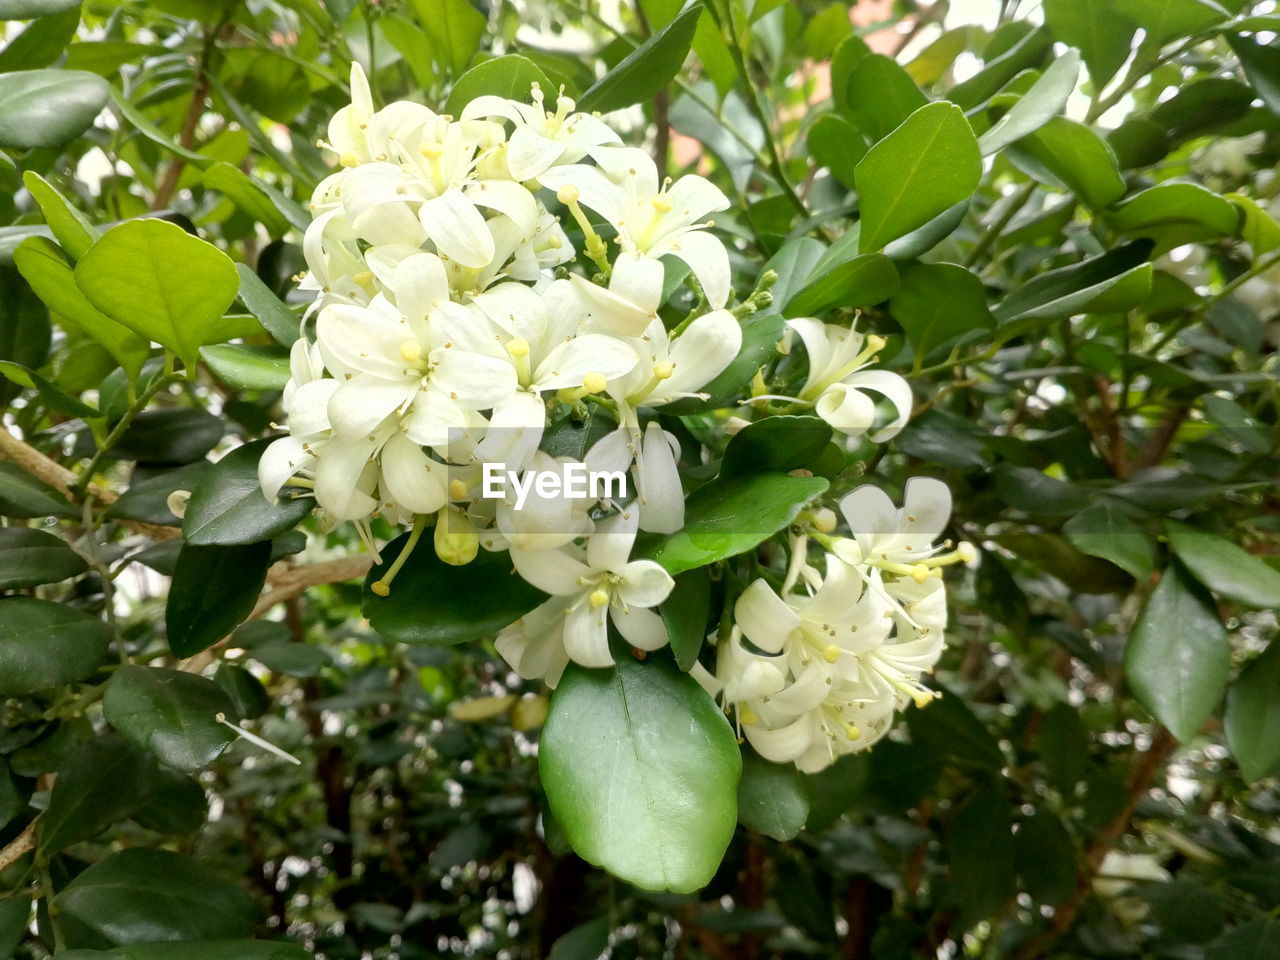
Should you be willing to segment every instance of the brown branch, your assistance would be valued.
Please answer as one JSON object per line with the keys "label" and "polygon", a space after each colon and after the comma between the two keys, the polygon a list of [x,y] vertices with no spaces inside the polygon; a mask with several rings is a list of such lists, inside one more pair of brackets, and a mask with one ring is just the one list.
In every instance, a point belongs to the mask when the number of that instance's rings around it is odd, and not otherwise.
{"label": "brown branch", "polygon": [[0,872],[2,872],[22,857],[36,848],[35,835],[38,818],[27,825],[21,833],[0,850]]}
{"label": "brown branch", "polygon": [[[215,41],[223,26],[225,19],[215,27],[206,27],[200,56],[195,65],[195,80],[192,92],[179,134],[178,145],[190,151],[194,146],[197,126],[206,109],[205,102],[210,90],[208,70],[210,59],[215,47]],[[157,186],[151,206],[152,210],[164,209],[171,200],[186,164],[185,158],[176,154],[166,168],[164,176]]]}
{"label": "brown branch", "polygon": [[1165,457],[1176,436],[1178,430],[1189,415],[1190,409],[1182,404],[1168,409],[1159,423],[1153,431],[1134,462],[1133,469],[1137,471],[1158,465]]}

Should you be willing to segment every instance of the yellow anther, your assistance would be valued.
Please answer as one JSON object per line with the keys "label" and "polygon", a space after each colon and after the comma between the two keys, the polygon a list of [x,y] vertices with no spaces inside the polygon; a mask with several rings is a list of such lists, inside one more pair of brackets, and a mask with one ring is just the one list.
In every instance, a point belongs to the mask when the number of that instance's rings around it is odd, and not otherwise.
{"label": "yellow anther", "polygon": [[589,596],[589,604],[594,610],[608,605],[610,598],[609,593],[603,589],[595,589]]}
{"label": "yellow anther", "polygon": [[834,644],[829,644],[823,651],[824,659],[829,663],[834,663],[839,659],[841,652],[840,648]]}
{"label": "yellow anther", "polygon": [[467,484],[461,479],[455,477],[449,481],[449,495],[451,500],[462,500],[467,499],[469,491]]}
{"label": "yellow anther", "polygon": [[426,158],[430,160],[438,160],[444,153],[443,147],[438,143],[430,142],[423,145],[420,149],[421,154]]}
{"label": "yellow anther", "polygon": [[351,152],[345,152],[340,156],[339,161],[341,166],[349,168],[354,167],[360,164],[360,161],[357,155]]}
{"label": "yellow anther", "polygon": [[846,726],[845,730],[846,736],[849,741],[856,741],[861,735],[861,729],[855,725],[851,723]]}
{"label": "yellow anther", "polygon": [[672,201],[665,194],[661,194],[652,198],[651,203],[656,210],[661,213],[666,213],[672,209]]}
{"label": "yellow anther", "polygon": [[557,200],[562,203],[568,205],[577,203],[580,199],[580,190],[575,186],[571,184],[566,184],[558,189],[556,196]]}
{"label": "yellow anther", "polygon": [[837,518],[835,512],[829,508],[822,508],[815,512],[813,520],[813,526],[820,532],[826,534],[832,533],[836,529],[837,523]]}
{"label": "yellow anther", "polygon": [[527,357],[530,352],[530,345],[526,339],[516,338],[508,342],[506,346],[506,350],[512,357],[517,358]]}
{"label": "yellow anther", "polygon": [[866,339],[866,350],[870,353],[876,353],[883,349],[887,343],[887,338],[877,335],[869,335]]}
{"label": "yellow anther", "polygon": [[661,380],[669,379],[674,374],[674,364],[667,362],[662,362],[654,365],[653,370],[654,376]]}
{"label": "yellow anther", "polygon": [[376,596],[383,597],[389,596],[390,590],[390,586],[381,580],[377,580],[370,584],[370,589]]}
{"label": "yellow anther", "polygon": [[923,689],[912,690],[911,695],[917,708],[924,708],[940,695],[937,692],[921,688]]}
{"label": "yellow anther", "polygon": [[405,362],[410,363],[414,363],[422,357],[422,347],[417,341],[411,340],[407,340],[402,343],[400,349],[401,355]]}
{"label": "yellow anther", "polygon": [[607,383],[606,377],[601,372],[589,372],[583,377],[582,384],[583,389],[592,394],[598,394],[605,390]]}
{"label": "yellow anther", "polygon": [[910,569],[910,574],[913,580],[917,583],[922,583],[930,576],[930,568],[924,564],[913,564]]}
{"label": "yellow anther", "polygon": [[739,712],[739,719],[743,724],[752,725],[758,723],[759,718],[754,712],[747,708],[742,708]]}
{"label": "yellow anther", "polygon": [[353,280],[357,285],[364,286],[370,285],[374,279],[373,273],[367,270],[362,270],[353,275]]}

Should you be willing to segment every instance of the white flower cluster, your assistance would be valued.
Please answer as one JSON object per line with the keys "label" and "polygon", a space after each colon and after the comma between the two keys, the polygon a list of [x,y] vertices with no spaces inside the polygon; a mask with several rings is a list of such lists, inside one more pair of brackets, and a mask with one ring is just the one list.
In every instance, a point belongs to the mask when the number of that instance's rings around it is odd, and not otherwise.
{"label": "white flower cluster", "polygon": [[898,511],[885,493],[873,486],[861,486],[843,498],[839,506],[853,537],[834,538],[812,531],[826,548],[824,572],[808,563],[808,536],[795,537],[786,576],[778,592],[764,579],[754,580],[738,597],[729,636],[718,645],[715,675],[695,666],[697,679],[736,713],[738,727],[760,755],[777,763],[793,762],[805,773],[820,770],[842,755],[866,749],[887,734],[897,710],[912,702],[921,707],[935,696],[920,680],[936,664],[944,645],[947,610],[941,567],[974,560],[974,548],[965,542],[945,554],[935,542],[948,522],[952,502],[946,485],[931,478],[915,478],[907,483],[904,508]]}

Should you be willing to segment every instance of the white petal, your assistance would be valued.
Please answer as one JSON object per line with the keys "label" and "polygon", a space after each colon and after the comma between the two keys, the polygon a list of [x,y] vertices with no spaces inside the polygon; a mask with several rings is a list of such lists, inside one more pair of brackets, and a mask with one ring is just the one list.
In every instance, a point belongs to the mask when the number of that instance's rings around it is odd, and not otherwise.
{"label": "white petal", "polygon": [[398,309],[409,319],[410,325],[419,339],[426,342],[426,322],[433,305],[438,301],[448,300],[450,292],[448,280],[444,265],[436,255],[427,253],[416,253],[399,261],[393,272],[392,283]]}
{"label": "white petal", "polygon": [[510,555],[515,569],[527,583],[553,596],[575,596],[581,594],[584,588],[579,581],[593,573],[587,565],[564,550],[552,550],[534,551],[512,550]]}
{"label": "white petal", "polygon": [[588,602],[582,602],[566,616],[563,637],[566,652],[574,662],[587,667],[607,667],[614,663],[608,647],[608,637],[606,615],[607,607],[592,608]]}
{"label": "white petal", "polygon": [[930,541],[937,539],[949,521],[952,507],[952,499],[948,486],[940,480],[930,477],[913,477],[908,480],[904,490],[904,514],[902,532]]}
{"label": "white petal", "polygon": [[896,533],[898,526],[897,511],[892,501],[884,491],[873,485],[867,484],[856,488],[839,501],[841,513],[858,543],[864,559],[870,557],[876,538]]}
{"label": "white petal", "polygon": [[442,254],[466,267],[479,268],[487,266],[493,258],[495,251],[493,238],[482,216],[472,201],[456,188],[451,188],[440,196],[424,202],[419,211],[420,220],[429,237]]}
{"label": "white petal", "polygon": [[448,452],[455,442],[465,443],[469,422],[465,410],[442,391],[433,389],[417,393],[402,420],[402,426],[408,437],[416,443]]}
{"label": "white petal", "polygon": [[684,233],[668,245],[653,248],[651,252],[657,255],[668,252],[687,263],[701,285],[709,303],[715,309],[723,308],[728,299],[731,282],[731,270],[727,251],[722,241],[708,232],[697,230]]}
{"label": "white petal", "polygon": [[834,428],[851,437],[859,437],[875,424],[876,409],[874,401],[855,387],[845,383],[836,383],[826,388],[816,402],[814,411]]}
{"label": "white petal", "polygon": [[881,393],[894,405],[896,416],[889,424],[872,434],[869,438],[874,442],[883,442],[897,435],[906,424],[913,408],[914,401],[911,388],[905,379],[897,374],[886,371],[869,370],[857,373],[848,378],[847,382],[858,389],[869,389]]}
{"label": "white petal", "polygon": [[559,160],[564,151],[564,144],[546,137],[527,127],[521,126],[512,133],[507,146],[507,164],[512,177],[518,181],[532,180],[543,173]]}
{"label": "white petal", "polygon": [[759,754],[766,759],[776,763],[787,763],[793,761],[806,751],[821,733],[812,714],[803,714],[790,724],[774,730],[758,725],[744,725],[743,731],[746,737]]}
{"label": "white petal", "polygon": [[624,579],[618,589],[619,597],[629,606],[648,608],[658,605],[668,597],[674,586],[674,581],[668,572],[653,560],[635,560],[626,564],[617,571]]}
{"label": "white petal", "polygon": [[665,274],[665,269],[661,261],[655,258],[633,253],[620,253],[615,260],[610,277],[609,288],[610,292],[635,305],[652,316],[660,306]]}
{"label": "white petal", "polygon": [[508,470],[522,470],[532,457],[540,442],[546,419],[546,405],[536,394],[521,390],[509,395],[494,407],[485,436],[475,451],[476,458],[485,462],[504,464]]}
{"label": "white petal", "polygon": [[326,365],[335,376],[357,372],[369,373],[389,381],[404,377],[404,363],[400,346],[412,336],[408,324],[401,322],[399,316],[389,314],[385,311],[345,304],[331,304],[321,309],[317,319],[317,341]]}
{"label": "white petal", "polygon": [[529,190],[514,181],[492,180],[482,180],[467,187],[466,196],[475,205],[494,210],[510,218],[521,233],[527,236],[532,235],[537,226],[538,212],[537,204]]}
{"label": "white petal", "polygon": [[737,355],[742,345],[741,328],[736,318],[726,310],[717,310],[695,319],[672,344],[668,359],[673,365],[673,375],[655,390],[655,397],[666,397],[695,392],[722,372]]}
{"label": "white petal", "polygon": [[643,335],[646,329],[656,316],[655,312],[640,306],[576,274],[571,274],[569,279],[583,306],[597,325],[606,332],[617,336],[636,337]]}
{"label": "white petal", "polygon": [[629,644],[640,649],[650,651],[659,649],[667,644],[669,638],[665,625],[661,617],[651,610],[632,605],[628,610],[621,609],[619,605],[615,604],[610,607],[610,616],[619,633]]}
{"label": "white petal", "polygon": [[747,638],[760,649],[772,653],[779,653],[789,635],[801,625],[800,617],[783,601],[777,596],[765,579],[756,579],[744,590],[736,602],[734,612],[735,621]]}
{"label": "white petal", "polygon": [[288,479],[294,476],[300,471],[308,468],[315,462],[315,458],[303,449],[303,442],[298,437],[286,436],[273,441],[263,452],[258,464],[258,477],[265,497],[269,500],[274,500]]}
{"label": "white petal", "polygon": [[491,408],[507,398],[519,388],[516,372],[508,361],[460,349],[440,348],[432,352],[431,358],[435,366],[432,372],[432,383],[459,403],[478,409]]}
{"label": "white petal", "polygon": [[546,356],[533,373],[533,386],[539,390],[547,390],[580,387],[586,374],[597,373],[610,381],[631,371],[639,360],[635,351],[627,344],[615,338],[597,334],[584,334],[557,346]]}
{"label": "white petal", "polygon": [[671,534],[678,531],[684,523],[684,495],[676,462],[678,446],[673,436],[665,432],[657,422],[653,421],[646,427],[638,463],[638,489],[640,508],[640,527],[648,532]]}
{"label": "white petal", "polygon": [[370,468],[370,459],[376,446],[373,442],[327,444],[318,460],[315,471],[315,495],[320,506],[336,520],[359,520],[376,510],[377,504],[371,493],[376,477],[376,468]]}
{"label": "white petal", "polygon": [[447,467],[430,459],[419,446],[401,434],[395,434],[387,441],[380,454],[382,493],[396,505],[416,514],[430,514],[436,512],[447,503]]}
{"label": "white petal", "polygon": [[340,387],[340,381],[330,378],[321,378],[301,385],[294,391],[286,408],[288,413],[290,433],[302,439],[318,438],[331,429],[328,413],[328,404],[333,394]]}
{"label": "white petal", "polygon": [[594,211],[615,227],[625,216],[628,194],[598,168],[583,164],[575,164],[552,167],[538,177],[538,182],[555,193],[565,186],[574,186],[579,192],[581,204]]}
{"label": "white petal", "polygon": [[328,405],[328,413],[335,435],[350,440],[361,439],[375,431],[389,415],[395,412],[413,396],[416,385],[402,381],[385,381],[367,374],[358,374],[352,379],[343,383],[333,392]]}
{"label": "white petal", "polygon": [[602,171],[615,182],[626,183],[635,196],[646,198],[656,195],[659,191],[659,179],[655,162],[647,151],[634,147],[615,147],[606,146],[593,149],[591,153]]}
{"label": "white petal", "polygon": [[619,574],[627,564],[637,531],[637,514],[632,508],[624,510],[600,522],[588,541],[587,550],[587,563],[594,571],[612,571]]}
{"label": "white petal", "polygon": [[687,223],[696,223],[711,213],[728,209],[731,205],[729,200],[721,190],[710,181],[699,175],[691,174],[683,176],[674,182],[668,191],[668,197],[672,205],[671,214],[680,216]]}

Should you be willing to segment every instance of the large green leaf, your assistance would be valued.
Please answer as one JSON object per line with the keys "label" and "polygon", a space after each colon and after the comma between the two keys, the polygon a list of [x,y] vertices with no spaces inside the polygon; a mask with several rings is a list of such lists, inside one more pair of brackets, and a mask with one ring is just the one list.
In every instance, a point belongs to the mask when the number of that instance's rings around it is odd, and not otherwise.
{"label": "large green leaf", "polygon": [[477,50],[486,28],[486,17],[467,0],[411,0],[419,21],[430,42],[433,54],[438,64],[451,75],[459,75],[463,72]]}
{"label": "large green leaf", "polygon": [[540,743],[539,771],[551,808],[577,854],[587,861],[642,889],[689,893],[704,887],[715,873],[737,825],[736,794],[742,761],[734,733],[724,715],[698,683],[659,656],[641,664],[625,654],[613,669],[587,670],[571,664],[555,691]]}
{"label": "large green leaf", "polygon": [[1083,553],[1110,561],[1140,580],[1149,577],[1155,566],[1155,549],[1151,539],[1124,513],[1108,500],[1100,500],[1067,521],[1063,528],[1063,534],[1072,545]]}
{"label": "large green leaf", "polygon": [[93,674],[107,651],[112,633],[103,621],[67,606],[28,597],[0,598],[0,696],[20,696],[85,679]]}
{"label": "large green leaf", "polygon": [[919,88],[906,70],[891,58],[882,54],[870,54],[859,59],[852,69],[847,82],[845,111],[849,119],[873,142],[881,140],[899,126],[914,112],[928,103],[929,99]]}
{"label": "large green leaf", "polygon": [[[52,343],[52,329],[47,311],[16,270],[0,266],[0,361],[14,363],[29,370],[41,369],[48,357]],[[19,392],[8,383],[0,383],[0,407],[7,406]]]}
{"label": "large green leaf", "polygon": [[1109,211],[1106,216],[1108,222],[1118,233],[1134,237],[1145,237],[1155,241],[1157,254],[1183,244],[1237,235],[1241,219],[1240,211],[1227,199],[1197,184],[1187,183],[1166,183],[1149,188],[1131,197]]}
{"label": "large green leaf", "polygon": [[178,557],[165,609],[165,624],[170,648],[177,657],[189,657],[206,649],[227,635],[248,616],[255,606],[264,583],[271,556],[271,542],[265,540],[247,544],[230,546],[184,544]]}
{"label": "large green leaf", "polygon": [[125,222],[106,232],[84,255],[75,268],[75,280],[89,301],[108,317],[177,353],[189,371],[194,371],[199,347],[226,339],[219,323],[239,290],[240,278],[231,260],[217,248],[164,220],[146,219]]}
{"label": "large green leaf", "polygon": [[847,307],[870,306],[888,299],[899,289],[899,275],[892,259],[882,253],[870,253],[848,259],[820,273],[808,282],[791,297],[783,313],[786,317],[813,316],[835,307]]}
{"label": "large green leaf", "polygon": [[183,523],[184,536],[189,543],[199,545],[243,545],[271,539],[297,525],[315,505],[311,498],[278,498],[269,501],[264,495],[258,477],[258,462],[271,439],[245,444],[225,456],[206,472],[192,492]]}
{"label": "large green leaf", "polygon": [[583,94],[578,103],[580,110],[606,112],[626,107],[645,100],[666,86],[680,69],[691,46],[702,8],[701,3],[693,3],[639,46]]}
{"label": "large green leaf", "polygon": [[1022,71],[1038,66],[1052,47],[1052,39],[1047,28],[1027,29],[1013,45],[993,56],[978,73],[952,88],[948,94],[948,99],[969,111],[985,102]]}
{"label": "large green leaf", "polygon": [[0,956],[11,957],[24,938],[30,921],[32,902],[30,895],[17,895],[0,898]]}
{"label": "large green leaf", "polygon": [[1071,835],[1053,812],[1042,808],[1020,824],[1015,839],[1017,872],[1023,888],[1038,903],[1055,906],[1065,901],[1076,890],[1077,876],[1076,864],[1077,854]]}
{"label": "large green leaf", "polygon": [[544,594],[515,575],[507,553],[481,550],[475,559],[462,567],[442,562],[425,536],[392,582],[388,597],[374,595],[369,585],[382,577],[391,563],[400,555],[409,535],[404,535],[382,548],[383,562],[374,566],[366,577],[361,610],[375,630],[391,641],[413,644],[448,645],[489,638],[548,598]]}
{"label": "large green leaf", "polygon": [[708,631],[708,621],[711,609],[709,572],[703,567],[677,576],[672,591],[658,608],[668,635],[669,645],[680,669],[688,672],[696,662]]}
{"label": "large green leaf", "polygon": [[1078,80],[1080,61],[1079,52],[1070,49],[1067,54],[1055,60],[1052,64],[1027,92],[1020,97],[978,140],[980,150],[984,156],[994,154],[1008,145],[1037,130],[1063,109]]}
{"label": "large green leaf", "polygon": [[74,7],[56,14],[40,18],[31,23],[18,35],[14,36],[0,52],[0,72],[30,70],[47,67],[56,62],[75,34],[80,23],[80,10]]}
{"label": "large green leaf", "polygon": [[1152,247],[1151,241],[1141,240],[1132,242],[1072,265],[1045,272],[1025,282],[1005,298],[993,312],[1000,326],[1021,330],[1029,326],[1014,321],[1041,320],[1085,312],[1093,302],[1136,271],[1143,270]]}
{"label": "large green leaf", "polygon": [[1208,947],[1205,954],[1207,960],[1280,960],[1280,918],[1273,916],[1263,916],[1225,932]]}
{"label": "large green leaf", "polygon": [[854,125],[844,117],[836,113],[827,113],[820,116],[807,131],[806,142],[816,164],[830,168],[832,175],[849,190],[855,187],[855,167],[866,151],[866,143]]}
{"label": "large green leaf", "polygon": [[108,100],[109,86],[103,78],[86,71],[47,69],[0,74],[0,147],[24,150],[43,147],[59,147],[78,137],[89,128]]}
{"label": "large green leaf", "polygon": [[198,675],[176,670],[126,665],[117,669],[108,682],[103,701],[104,716],[120,734],[136,746],[148,750],[162,762],[178,769],[192,771],[205,767],[222,752],[236,735],[217,720],[218,715],[234,720],[232,703],[214,682]]}
{"label": "large green leaf", "polygon": [[1113,0],[1114,11],[1138,24],[1146,33],[1146,41],[1159,45],[1175,39],[1183,38],[1229,19],[1232,14],[1212,0]]}
{"label": "large green leaf", "polygon": [[1203,592],[1174,565],[1166,569],[1133,628],[1125,649],[1125,673],[1137,699],[1183,743],[1193,738],[1218,704],[1225,688],[1230,665],[1230,650],[1225,631],[1215,609]]}
{"label": "large green leaf", "polygon": [[78,6],[81,0],[0,0],[0,20],[23,20],[47,16]]}
{"label": "large green leaf", "polygon": [[556,89],[544,72],[528,58],[513,53],[484,61],[467,70],[455,83],[446,102],[446,111],[455,116],[461,116],[464,107],[471,101],[481,96],[491,95],[526,103],[532,102],[530,89],[534,83],[538,84],[544,96],[550,98]]}
{"label": "large green leaf", "polygon": [[22,589],[60,581],[82,574],[88,567],[87,562],[61,539],[46,531],[28,527],[15,526],[0,528],[0,590]]}
{"label": "large green leaf", "polygon": [[61,517],[80,517],[81,511],[54,488],[31,476],[15,464],[0,460],[0,515],[11,518],[24,519],[52,516]]}
{"label": "large green leaf", "polygon": [[209,166],[203,173],[201,180],[203,187],[222,193],[246,214],[263,225],[273,238],[281,238],[299,220],[304,230],[308,217],[298,208],[286,212],[265,189],[237,167],[224,161],[217,161]]}
{"label": "large green leaf", "polygon": [[272,291],[247,264],[236,264],[239,277],[239,297],[249,311],[257,318],[264,329],[281,345],[291,346],[300,336],[300,320]]}
{"label": "large green leaf", "polygon": [[1280,115],[1280,50],[1274,46],[1262,44],[1255,39],[1237,35],[1232,35],[1227,38],[1232,49],[1236,54],[1248,80],[1258,95],[1273,114]]}
{"label": "large green leaf", "polygon": [[815,416],[769,416],[750,424],[729,439],[718,475],[723,478],[744,474],[768,472],[782,472],[811,467],[825,451],[832,435],[830,424]]}
{"label": "large green leaf", "polygon": [[742,758],[742,775],[738,790],[738,820],[749,829],[780,841],[792,840],[804,827],[810,813],[810,801],[804,778],[793,764],[780,765],[764,760],[752,750],[746,750]]}
{"label": "large green leaf", "polygon": [[975,330],[990,330],[996,324],[987,306],[984,285],[977,275],[959,265],[946,263],[930,263],[911,266],[902,274],[902,285],[892,298],[889,307],[890,312],[902,327],[917,357],[924,358],[933,350]]}
{"label": "large green leaf", "polygon": [[120,945],[168,940],[224,939],[251,936],[258,921],[258,911],[249,893],[195,860],[166,850],[134,848],[115,853],[85,869],[53,899],[72,946]]}
{"label": "large green leaf", "polygon": [[60,765],[46,811],[39,821],[38,841],[41,851],[50,854],[80,841],[92,839],[112,824],[130,816],[146,794],[149,767],[147,755],[116,735],[108,734],[81,745]]}
{"label": "large green leaf", "polygon": [[1128,57],[1136,25],[1118,14],[1110,0],[1044,0],[1043,8],[1046,23],[1056,39],[1079,49],[1088,68],[1094,89],[1101,91]]}
{"label": "large green leaf", "polygon": [[1255,782],[1273,773],[1280,765],[1280,643],[1273,640],[1263,652],[1248,663],[1228,690],[1224,718],[1228,742],[1246,780]]}
{"label": "large green leaf", "polygon": [[857,166],[856,177],[860,205],[861,227],[859,249],[864,252],[880,250],[887,243],[918,228],[972,194],[982,175],[982,162],[975,137],[959,106],[941,101],[922,107],[871,149]]}
{"label": "large green leaf", "polygon": [[794,521],[803,505],[826,490],[828,481],[818,477],[794,477],[779,473],[762,473],[716,480],[699,488],[687,499],[684,528],[669,536],[646,535],[637,542],[637,555],[655,560],[673,575],[746,552]]}
{"label": "large green leaf", "polygon": [[1021,169],[1034,179],[1071,192],[1090,207],[1102,209],[1119,199],[1125,193],[1125,183],[1119,171],[1117,160],[1109,145],[1088,126],[1063,117],[1053,117],[1034,133],[1024,137],[1010,147],[1007,155]]}
{"label": "large green leaf", "polygon": [[59,245],[74,260],[78,259],[100,235],[99,230],[57,190],[41,176],[33,171],[26,171],[23,175],[23,183],[39,206]]}
{"label": "large green leaf", "polygon": [[56,245],[46,238],[36,237],[25,240],[14,253],[14,263],[37,295],[62,321],[75,327],[102,345],[120,364],[130,379],[136,379],[150,351],[149,343],[127,327],[101,312],[87,299],[76,284],[73,272]]}
{"label": "large green leaf", "polygon": [[1016,885],[1015,854],[1009,803],[1005,796],[1003,784],[999,780],[982,783],[954,812],[947,829],[946,844],[951,893],[960,901],[964,926],[997,914],[1014,894]]}
{"label": "large green leaf", "polygon": [[1166,521],[1165,528],[1170,547],[1194,577],[1215,593],[1257,608],[1280,608],[1280,574],[1263,560],[1249,553],[1226,538],[1173,521]]}
{"label": "large green leaf", "polygon": [[112,458],[150,463],[166,463],[187,464],[202,460],[221,440],[227,428],[224,420],[199,407],[175,407],[146,410],[137,415],[108,453]]}
{"label": "large green leaf", "polygon": [[248,345],[235,343],[213,345],[200,348],[200,356],[210,371],[220,380],[233,388],[257,391],[265,390],[282,391],[291,376],[289,352],[278,345]]}
{"label": "large green leaf", "polygon": [[60,960],[313,960],[313,955],[300,946],[294,943],[241,940],[199,940],[133,944],[108,951],[88,950],[63,951],[58,955]]}

